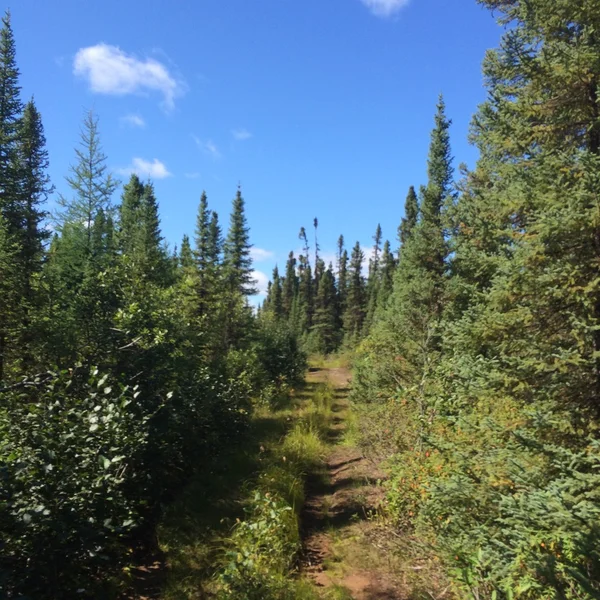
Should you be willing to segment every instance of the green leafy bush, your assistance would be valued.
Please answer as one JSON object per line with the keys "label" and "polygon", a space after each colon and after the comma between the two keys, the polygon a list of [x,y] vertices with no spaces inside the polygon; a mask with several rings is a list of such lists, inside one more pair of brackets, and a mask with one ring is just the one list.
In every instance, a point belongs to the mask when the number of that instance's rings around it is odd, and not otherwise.
{"label": "green leafy bush", "polygon": [[94,370],[88,375],[84,369],[70,373],[50,374],[2,395],[3,405],[0,414],[0,530],[1,542],[0,563],[4,577],[0,588],[11,598],[18,590],[58,598],[98,572],[110,569],[111,562],[127,549],[122,542],[141,521],[148,502],[148,475],[143,466],[143,457],[148,445],[150,415],[140,410],[140,389],[122,387]]}
{"label": "green leafy bush", "polygon": [[220,597],[229,600],[264,600],[285,598],[286,590],[290,590],[290,583],[287,576],[295,556],[300,547],[300,542],[297,518],[291,506],[280,497],[271,493],[257,491],[254,497],[246,519],[238,522],[230,539],[231,546],[226,555],[226,564],[219,576],[220,590]]}

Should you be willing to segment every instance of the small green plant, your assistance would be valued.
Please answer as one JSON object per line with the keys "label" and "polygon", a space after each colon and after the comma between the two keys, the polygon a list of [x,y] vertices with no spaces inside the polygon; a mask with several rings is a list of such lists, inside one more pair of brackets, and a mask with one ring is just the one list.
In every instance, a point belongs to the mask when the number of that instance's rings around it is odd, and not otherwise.
{"label": "small green plant", "polygon": [[230,539],[230,547],[225,555],[226,565],[218,577],[220,589],[218,597],[230,600],[263,600],[269,598],[280,598],[279,594],[287,588],[286,577],[296,553],[300,546],[300,539],[297,518],[292,508],[282,498],[268,492],[257,491],[248,510],[248,518],[237,523]]}

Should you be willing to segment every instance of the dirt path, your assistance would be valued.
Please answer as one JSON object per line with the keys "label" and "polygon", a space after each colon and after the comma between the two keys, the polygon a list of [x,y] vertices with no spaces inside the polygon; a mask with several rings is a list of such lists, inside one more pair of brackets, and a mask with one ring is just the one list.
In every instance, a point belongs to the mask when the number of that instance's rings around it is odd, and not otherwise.
{"label": "dirt path", "polygon": [[384,476],[357,448],[342,442],[349,413],[348,393],[350,382],[350,372],[343,368],[311,370],[307,379],[309,383],[330,382],[335,390],[335,401],[332,408],[334,415],[330,429],[331,450],[325,461],[323,472],[312,474],[307,483],[307,498],[302,517],[304,549],[302,572],[326,592],[334,589],[345,598],[357,600],[388,600],[405,598],[400,585],[385,568],[380,568],[372,558],[373,548],[369,549],[370,559],[361,551],[365,530],[370,525],[369,517],[373,515],[384,497],[379,482]]}

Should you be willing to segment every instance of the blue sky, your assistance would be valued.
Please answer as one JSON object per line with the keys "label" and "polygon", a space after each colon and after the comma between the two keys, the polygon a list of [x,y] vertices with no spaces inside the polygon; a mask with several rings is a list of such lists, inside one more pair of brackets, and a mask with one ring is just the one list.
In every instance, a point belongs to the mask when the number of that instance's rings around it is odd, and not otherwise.
{"label": "blue sky", "polygon": [[438,93],[444,92],[449,116],[453,119],[452,142],[456,163],[474,164],[478,154],[467,142],[468,124],[478,104],[486,98],[480,66],[486,49],[497,46],[501,32],[490,13],[471,0],[109,0],[19,0],[10,5],[24,100],[34,95],[44,121],[51,164],[51,175],[58,192],[67,192],[63,179],[73,159],[83,112],[92,107],[100,118],[100,131],[110,167],[123,182],[131,170],[154,180],[161,211],[163,233],[171,246],[179,244],[183,233],[193,234],[196,209],[203,188],[225,224],[238,181],[242,187],[256,251],[256,270],[269,275],[275,262],[282,267],[290,249],[297,249],[299,226],[311,227],[314,216],[318,216],[323,253],[332,255],[338,235],[343,232],[349,246],[357,240],[368,246],[378,222],[382,225],[384,236],[394,240],[408,186],[424,183],[429,136]]}

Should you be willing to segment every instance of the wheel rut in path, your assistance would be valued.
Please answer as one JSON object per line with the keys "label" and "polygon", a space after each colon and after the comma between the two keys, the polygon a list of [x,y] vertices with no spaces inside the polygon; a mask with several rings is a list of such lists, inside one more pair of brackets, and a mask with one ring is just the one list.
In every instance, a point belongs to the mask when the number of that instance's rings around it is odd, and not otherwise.
{"label": "wheel rut in path", "polygon": [[342,589],[354,600],[388,600],[406,598],[388,573],[379,570],[339,564],[330,569],[330,563],[335,560],[334,545],[354,537],[356,527],[367,520],[383,500],[383,492],[378,483],[384,476],[376,466],[364,456],[358,448],[346,445],[339,445],[346,428],[346,421],[350,407],[347,399],[350,383],[350,372],[345,368],[312,369],[307,378],[308,383],[329,383],[335,388],[334,414],[329,435],[331,447],[321,472],[311,474],[307,481],[306,501],[302,516],[303,554],[300,571],[326,592],[335,586]]}

